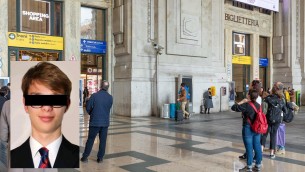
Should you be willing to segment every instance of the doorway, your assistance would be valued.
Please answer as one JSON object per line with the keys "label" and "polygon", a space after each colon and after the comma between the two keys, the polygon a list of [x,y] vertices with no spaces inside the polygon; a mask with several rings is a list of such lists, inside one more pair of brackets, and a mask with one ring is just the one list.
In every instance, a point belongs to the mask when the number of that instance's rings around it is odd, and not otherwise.
{"label": "doorway", "polygon": [[105,67],[103,66],[103,62],[104,56],[99,54],[81,54],[81,79],[84,80],[81,87],[83,91],[84,87],[87,87],[89,91],[89,96],[98,91],[99,91],[102,80],[106,80],[105,75]]}
{"label": "doorway", "polygon": [[235,81],[236,97],[236,101],[240,101],[246,97],[248,90],[249,92],[250,74],[250,65],[234,64],[232,64],[232,80]]}
{"label": "doorway", "polygon": [[192,102],[192,78],[190,77],[183,77],[182,79],[182,83],[185,83],[186,85],[189,89],[188,95],[189,94],[190,95],[190,99],[189,102]]}

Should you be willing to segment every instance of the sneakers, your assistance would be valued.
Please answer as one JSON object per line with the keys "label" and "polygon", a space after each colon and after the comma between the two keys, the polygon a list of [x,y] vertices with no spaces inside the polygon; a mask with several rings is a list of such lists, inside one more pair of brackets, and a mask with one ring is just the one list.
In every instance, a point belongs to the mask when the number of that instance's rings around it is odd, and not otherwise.
{"label": "sneakers", "polygon": [[252,168],[250,168],[247,166],[243,167],[245,168],[239,169],[239,172],[252,172]]}
{"label": "sneakers", "polygon": [[254,166],[253,171],[257,171],[255,172],[261,171],[261,167]]}
{"label": "sneakers", "polygon": [[273,154],[274,155],[270,155],[271,160],[272,159],[275,159],[275,155]]}
{"label": "sneakers", "polygon": [[81,161],[85,163],[88,162],[88,158],[84,157],[83,158],[82,156]]}
{"label": "sneakers", "polygon": [[103,159],[99,158],[97,159],[97,163],[99,163],[103,162]]}
{"label": "sneakers", "polygon": [[246,153],[244,154],[238,157],[241,159],[246,159],[247,158]]}
{"label": "sneakers", "polygon": [[277,155],[285,155],[285,149],[280,149],[274,153]]}

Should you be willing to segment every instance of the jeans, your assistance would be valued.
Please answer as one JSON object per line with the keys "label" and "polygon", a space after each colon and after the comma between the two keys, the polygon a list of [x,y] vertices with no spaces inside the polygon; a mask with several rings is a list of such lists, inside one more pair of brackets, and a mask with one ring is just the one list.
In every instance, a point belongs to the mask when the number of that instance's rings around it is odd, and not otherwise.
{"label": "jeans", "polygon": [[274,124],[268,124],[268,128],[267,133],[263,134],[261,140],[261,145],[265,147],[267,137],[269,132],[270,132],[270,149],[271,149],[275,150],[276,146],[277,132],[277,131],[279,127],[280,123],[276,123]]}
{"label": "jeans", "polygon": [[256,133],[252,131],[250,126],[251,125],[247,124],[243,126],[242,133],[243,141],[246,149],[247,159],[247,165],[248,167],[252,167],[253,157],[253,149],[255,153],[256,166],[259,167],[260,167],[262,159],[262,153],[260,141],[260,137],[261,135]]}
{"label": "jeans", "polygon": [[85,148],[83,155],[83,157],[87,158],[89,156],[93,146],[96,135],[99,133],[99,139],[100,141],[99,146],[99,150],[97,156],[98,158],[103,159],[103,158],[105,154],[106,142],[108,130],[108,127],[97,127],[89,126],[89,132],[88,137]]}

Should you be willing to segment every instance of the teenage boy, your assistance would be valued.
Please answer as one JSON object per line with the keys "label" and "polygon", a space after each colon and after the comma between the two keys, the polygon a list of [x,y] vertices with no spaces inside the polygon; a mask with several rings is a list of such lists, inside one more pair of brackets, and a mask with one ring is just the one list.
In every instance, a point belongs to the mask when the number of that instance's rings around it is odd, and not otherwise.
{"label": "teenage boy", "polygon": [[63,117],[70,105],[70,96],[72,87],[72,83],[65,73],[62,72],[56,65],[46,62],[41,62],[29,69],[23,77],[22,81],[23,101],[25,111],[28,112],[31,123],[31,136],[20,146],[11,151],[11,168],[79,168],[79,146],[70,143],[63,135],[61,129]]}

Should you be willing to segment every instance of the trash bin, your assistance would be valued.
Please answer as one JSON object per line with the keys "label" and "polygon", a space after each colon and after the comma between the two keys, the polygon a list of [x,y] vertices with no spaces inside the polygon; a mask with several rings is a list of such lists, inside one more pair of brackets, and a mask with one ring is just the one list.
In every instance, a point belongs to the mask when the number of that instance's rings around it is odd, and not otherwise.
{"label": "trash bin", "polygon": [[176,106],[176,104],[174,103],[170,103],[170,118],[175,118]]}
{"label": "trash bin", "polygon": [[170,114],[170,104],[164,104],[163,107],[163,118],[169,118]]}
{"label": "trash bin", "polygon": [[170,104],[164,104],[161,108],[160,114],[160,118],[169,118],[170,112]]}

